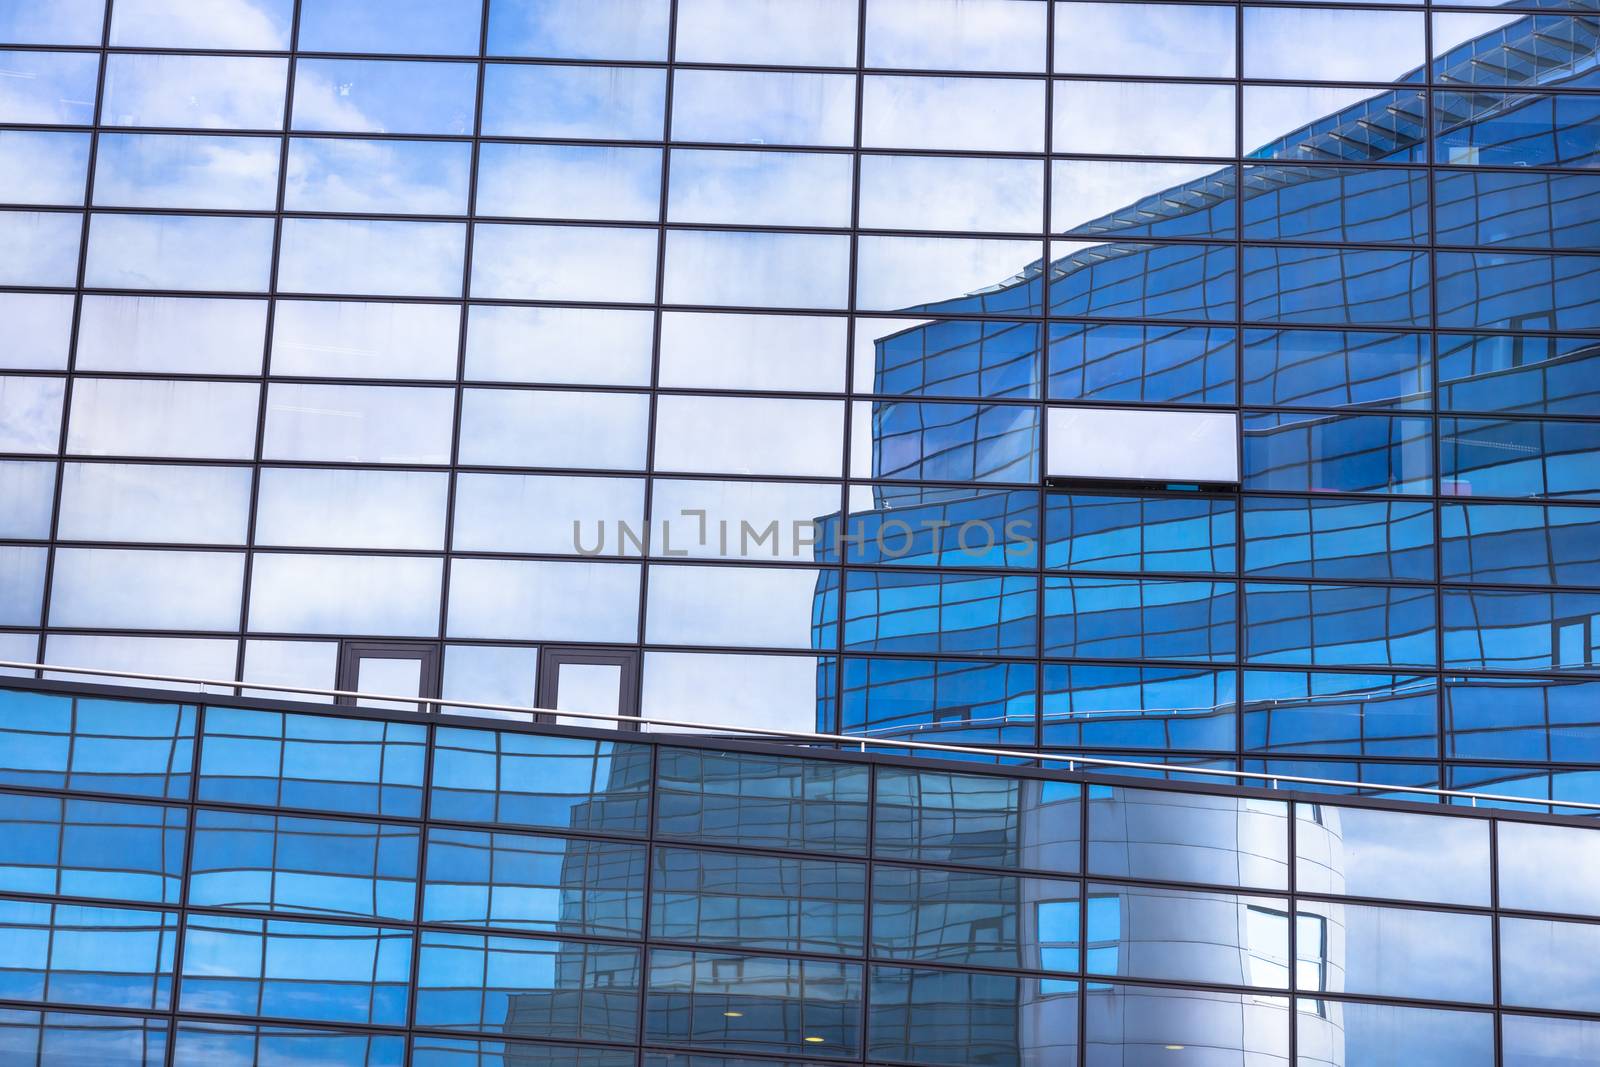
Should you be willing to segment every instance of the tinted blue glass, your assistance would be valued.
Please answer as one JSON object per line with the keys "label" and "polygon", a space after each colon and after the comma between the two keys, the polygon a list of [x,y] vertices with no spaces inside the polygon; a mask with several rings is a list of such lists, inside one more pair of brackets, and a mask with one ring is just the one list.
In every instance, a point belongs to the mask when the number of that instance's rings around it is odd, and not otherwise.
{"label": "tinted blue glass", "polygon": [[1593,249],[1600,246],[1600,174],[1509,173],[1481,170],[1440,171],[1435,176],[1438,239],[1439,243],[1560,249]]}
{"label": "tinted blue glass", "polygon": [[1237,284],[1236,253],[1232,245],[1159,245],[1135,242],[1089,245],[1055,258],[1051,265],[1051,315],[1127,318],[1233,320]]}
{"label": "tinted blue glass", "polygon": [[670,0],[493,0],[489,9],[488,54],[611,60],[665,60]]}
{"label": "tinted blue glass", "polygon": [[844,686],[839,733],[905,736],[917,739],[982,744],[1031,742],[1034,736],[1036,673],[1032,664],[940,659],[846,657],[844,664]]}
{"label": "tinted blue glass", "polygon": [[824,852],[861,853],[866,849],[869,769],[863,765],[709,750],[662,747],[658,752],[656,829],[660,833],[721,843],[793,848]]}
{"label": "tinted blue glass", "polygon": [[1600,759],[1600,682],[1580,679],[1519,679],[1446,677],[1443,690],[1448,755],[1468,759],[1519,759],[1533,762],[1592,763]]}
{"label": "tinted blue glass", "polygon": [[365,1034],[292,1026],[264,1026],[232,1023],[186,1020],[179,1025],[174,1046],[173,1067],[264,1067],[268,1064],[316,1063],[320,1067],[400,1067],[404,1063],[405,1039],[393,1034]]}
{"label": "tinted blue glass", "polygon": [[863,949],[866,906],[866,871],[865,864],[749,855],[682,848],[657,848],[652,878],[651,937],[717,946],[860,955]]}
{"label": "tinted blue glass", "polygon": [[1431,503],[1387,500],[1363,501],[1309,498],[1245,497],[1245,571],[1248,575],[1315,579],[1398,580],[1431,580],[1434,573],[1434,517]]}
{"label": "tinted blue glass", "polygon": [[[1557,14],[1542,14],[1514,19],[1500,18],[1474,28],[1487,30],[1465,42],[1447,49],[1439,46],[1433,60],[1432,79],[1441,83],[1492,85],[1525,85],[1529,83],[1553,83],[1582,86],[1593,77],[1589,64],[1575,61],[1576,57],[1594,54],[1596,43],[1591,21]],[[1549,10],[1592,8],[1588,0],[1541,2],[1534,0],[1516,0],[1500,6],[1534,7]]]}
{"label": "tinted blue glass", "polygon": [[1308,167],[1281,165],[1245,167],[1244,239],[1340,242],[1422,244],[1428,237],[1428,187],[1426,170],[1398,168]]}
{"label": "tinted blue glass", "polygon": [[1440,420],[1440,471],[1445,493],[1460,496],[1540,497],[1600,500],[1600,423],[1449,418]]}
{"label": "tinted blue glass", "polygon": [[1218,661],[1233,659],[1236,654],[1236,589],[1232,582],[1060,577],[1051,575],[1044,580],[1044,654],[1052,657]]}
{"label": "tinted blue glass", "polygon": [[1448,502],[1441,505],[1440,522],[1442,576],[1445,581],[1568,586],[1600,586],[1600,509],[1526,504],[1473,504]]}
{"label": "tinted blue glass", "polygon": [[1026,655],[1035,651],[1037,635],[1037,581],[1033,577],[919,573],[863,570],[846,572],[843,644],[846,649],[876,652],[963,653]]}
{"label": "tinted blue glass", "polygon": [[709,1047],[719,1049],[845,1057],[859,1056],[862,980],[860,964],[737,955],[724,953],[657,950],[651,953],[644,1039],[652,1043]]}
{"label": "tinted blue glass", "polygon": [[1249,662],[1315,665],[1432,666],[1436,663],[1434,591],[1430,588],[1246,583],[1245,592],[1245,657]]}
{"label": "tinted blue glass", "polygon": [[13,1000],[164,1011],[170,1003],[173,961],[176,939],[176,915],[167,912],[0,900],[0,995]]}
{"label": "tinted blue glass", "polygon": [[98,65],[97,54],[89,52],[0,51],[0,67],[10,74],[6,95],[0,98],[0,122],[87,125],[93,121]]}
{"label": "tinted blue glass", "polygon": [[874,850],[877,857],[1070,873],[1080,869],[1080,787],[1073,783],[886,767],[879,767],[876,797]]}
{"label": "tinted blue glass", "polygon": [[1036,545],[1040,534],[1039,493],[1030,490],[975,492],[966,489],[913,486],[873,486],[871,490],[878,509],[850,514],[842,531],[833,515],[818,522],[817,562],[837,562],[837,548],[844,547],[849,562],[859,564],[1033,569],[1037,566]]}
{"label": "tinted blue glass", "polygon": [[341,718],[322,714],[290,714],[208,706],[198,796],[203,800],[305,808],[316,810],[417,817],[420,813],[425,728],[417,724]]}
{"label": "tinted blue glass", "polygon": [[1023,1063],[1075,1064],[1077,1060],[1078,983],[1070,980],[876,966],[871,973],[872,1011],[869,1020],[868,1053],[874,1057],[931,1064],[994,1067]]}
{"label": "tinted blue glass", "polygon": [[1530,336],[1465,335],[1439,337],[1439,407],[1449,410],[1591,415],[1600,414],[1600,347],[1591,339]]}
{"label": "tinted blue glass", "polygon": [[1450,328],[1589,330],[1600,326],[1600,257],[1574,254],[1556,255],[1501,252],[1442,252],[1437,253],[1438,326]]}
{"label": "tinted blue glass", "polygon": [[416,1024],[423,1027],[474,1030],[562,1039],[632,1041],[638,1031],[639,950],[630,947],[466,933],[423,932],[418,964]]}
{"label": "tinted blue glass", "polygon": [[414,914],[419,835],[416,827],[205,810],[197,812],[193,838],[189,903],[256,910],[411,920]]}
{"label": "tinted blue glass", "polygon": [[1600,97],[1574,94],[1442,90],[1433,94],[1436,160],[1454,165],[1467,164],[1518,167],[1554,166],[1583,167],[1600,166]]}
{"label": "tinted blue glass", "polygon": [[0,1009],[0,1058],[19,1064],[36,1064],[40,1067],[68,1067],[75,1064],[114,1064],[132,1067],[165,1067],[167,1035],[167,1019],[111,1015]]}
{"label": "tinted blue glass", "polygon": [[452,55],[477,54],[481,7],[422,0],[302,0],[298,28],[298,48],[310,51]]}
{"label": "tinted blue glass", "polygon": [[[875,340],[871,391],[879,394],[932,397],[1037,398],[1040,394],[1042,329],[1039,323],[943,319],[899,330]],[[883,327],[863,319],[857,329],[877,331]]]}
{"label": "tinted blue glass", "polygon": [[884,957],[1027,970],[1072,971],[1077,969],[1080,925],[1078,882],[992,874],[877,865],[873,875],[873,954]]}
{"label": "tinted blue glass", "polygon": [[106,898],[155,903],[176,903],[179,899],[187,812],[181,808],[0,793],[0,888],[13,892]]}
{"label": "tinted blue glass", "polygon": [[193,757],[195,708],[184,705],[99,700],[13,690],[0,690],[0,779],[3,783],[177,799],[188,796]]}
{"label": "tinted blue glass", "polygon": [[1438,686],[1434,678],[1421,676],[1283,671],[1245,671],[1244,680],[1243,746],[1246,751],[1343,756],[1436,757],[1438,752]]}
{"label": "tinted blue glass", "polygon": [[1421,334],[1327,330],[1251,329],[1243,333],[1243,401],[1248,404],[1320,407],[1358,405],[1367,406],[1426,407],[1431,382],[1429,337]]}
{"label": "tinted blue glass", "polygon": [[410,1067],[635,1067],[634,1051],[579,1046],[523,1043],[467,1038],[451,1038],[432,1035],[419,1035],[412,1038]]}
{"label": "tinted blue glass", "polygon": [[1149,403],[1231,403],[1235,401],[1236,358],[1235,354],[1236,330],[1220,327],[1207,327],[1106,324],[1051,323],[1048,392],[1052,399],[1113,400]]}
{"label": "tinted blue glass", "polygon": [[1151,667],[1046,664],[1044,669],[1043,742],[1047,746],[1106,748],[1197,750],[1232,750],[1236,743],[1236,677],[1235,672]]}
{"label": "tinted blue glass", "polygon": [[1432,422],[1426,418],[1355,415],[1324,415],[1273,413],[1247,413],[1243,422],[1244,486],[1248,489],[1325,492],[1359,492],[1397,494],[1424,494],[1432,491]]}
{"label": "tinted blue glass", "polygon": [[1243,769],[1262,774],[1331,779],[1366,784],[1355,786],[1296,783],[1295,788],[1305,792],[1332,795],[1357,795],[1390,799],[1428,802],[1428,797],[1388,790],[1386,786],[1437,788],[1442,787],[1438,763],[1375,762],[1352,760],[1276,759],[1252,760],[1243,760]]}
{"label": "tinted blue glass", "polygon": [[1590,803],[1600,802],[1600,775],[1588,769],[1569,770],[1502,763],[1495,765],[1450,764],[1446,766],[1447,788],[1492,793],[1497,795],[1528,798],[1528,802],[1512,801],[1479,801],[1480,805],[1508,808],[1517,811],[1578,815],[1583,814],[1581,809],[1563,808],[1560,802],[1568,800]]}
{"label": "tinted blue glass", "polygon": [[1442,599],[1445,667],[1458,669],[1543,670],[1600,670],[1600,593],[1446,589]]}
{"label": "tinted blue glass", "polygon": [[872,403],[871,476],[887,480],[981,482],[1034,482],[1038,481],[1040,437],[1039,408],[1030,406],[881,401]]}
{"label": "tinted blue glass", "polygon": [[1045,562],[1047,567],[1085,571],[1232,572],[1236,569],[1236,507],[1233,500],[1198,496],[1105,496],[1085,494],[1050,493],[1046,499],[1046,533]]}
{"label": "tinted blue glass", "polygon": [[486,68],[482,120],[483,135],[644,140],[661,139],[664,124],[665,72],[657,69],[609,68],[492,64]]}
{"label": "tinted blue glass", "polygon": [[1600,951],[1600,925],[1505,917],[1500,919],[1501,996],[1505,1004],[1520,1007],[1593,1011],[1600,1002],[1600,979],[1591,962]]}
{"label": "tinted blue glass", "polygon": [[187,1010],[317,1021],[364,1023],[393,1026],[405,1024],[412,948],[411,932],[389,928],[193,915],[187,921],[179,1006]]}
{"label": "tinted blue glass", "polygon": [[589,840],[433,827],[429,830],[422,918],[427,921],[522,930],[638,937],[642,926],[646,852],[643,846]]}
{"label": "tinted blue glass", "polygon": [[567,830],[638,834],[645,830],[650,769],[650,750],[639,745],[526,735],[511,732],[442,728],[437,732],[430,814],[434,817],[479,822],[502,822]]}
{"label": "tinted blue glass", "polygon": [[1393,250],[1268,247],[1245,247],[1244,254],[1243,306],[1245,319],[1262,322],[1414,326],[1428,326],[1430,311],[1427,253]]}

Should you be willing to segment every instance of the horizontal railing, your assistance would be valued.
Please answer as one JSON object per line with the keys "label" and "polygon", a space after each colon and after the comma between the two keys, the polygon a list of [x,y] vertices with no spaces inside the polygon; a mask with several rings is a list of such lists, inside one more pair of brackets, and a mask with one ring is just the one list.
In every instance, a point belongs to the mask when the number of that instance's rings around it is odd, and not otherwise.
{"label": "horizontal railing", "polygon": [[19,670],[197,686],[201,695],[229,696],[236,691],[254,691],[405,705],[537,716],[546,719],[580,719],[632,728],[645,724],[693,732],[720,733],[743,738],[762,738],[852,747],[866,753],[869,747],[1038,761],[1065,765],[1068,772],[1094,768],[1216,777],[1276,789],[1285,784],[1329,787],[1381,794],[1404,794],[1491,804],[1510,804],[1600,812],[1600,803],[1533,798],[1470,791],[1136,761],[1062,752],[1010,749],[703,722],[638,715],[621,715],[404,695],[394,695],[259,682],[199,678],[187,676],[0,660],[0,669]]}

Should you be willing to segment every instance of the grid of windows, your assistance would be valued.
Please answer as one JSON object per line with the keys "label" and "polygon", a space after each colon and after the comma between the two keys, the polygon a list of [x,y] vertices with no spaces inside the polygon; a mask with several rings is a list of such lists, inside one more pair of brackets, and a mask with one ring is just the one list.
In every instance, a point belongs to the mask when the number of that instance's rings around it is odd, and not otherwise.
{"label": "grid of windows", "polygon": [[[0,0],[0,369],[0,657],[330,687],[374,640],[427,643],[415,678],[371,655],[362,674],[465,699],[534,704],[545,652],[610,657],[620,704],[656,715],[1113,751],[1257,770],[1593,799],[1600,683],[1600,361],[1597,16],[1579,0],[1423,7],[1002,0],[522,0],[455,3],[306,0]],[[1042,486],[1046,403],[1215,407],[1240,413],[1242,493]]]}
{"label": "grid of windows", "polygon": [[1250,1062],[1326,1067],[1385,1062],[1444,1067],[1578,1063],[1600,1037],[1598,829],[1577,818],[1149,784],[1023,770],[975,772],[944,763],[512,724],[377,709],[340,716],[314,706],[247,700],[195,705],[179,695],[8,681],[0,687],[0,1044],[6,1062],[225,1067],[314,1062],[329,1067],[637,1067],[749,1067],[846,1062],[913,1065],[1118,1064],[1179,1045]]}

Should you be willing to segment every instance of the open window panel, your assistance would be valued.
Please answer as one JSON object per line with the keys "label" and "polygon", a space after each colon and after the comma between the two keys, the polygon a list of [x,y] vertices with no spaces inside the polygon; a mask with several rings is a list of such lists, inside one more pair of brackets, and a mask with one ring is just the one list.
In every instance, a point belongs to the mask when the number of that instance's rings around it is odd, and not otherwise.
{"label": "open window panel", "polygon": [[[638,717],[639,651],[628,649],[544,645],[540,651],[537,699],[539,708],[628,717]],[[640,725],[577,717],[543,716],[544,721],[555,721],[565,725],[638,730]]]}
{"label": "open window panel", "polygon": [[[346,641],[342,643],[338,688],[345,691],[367,693],[388,697],[434,697],[438,696],[440,653],[438,644],[427,642],[381,641]],[[429,711],[432,706],[413,701],[341,697],[339,703],[369,707]]]}

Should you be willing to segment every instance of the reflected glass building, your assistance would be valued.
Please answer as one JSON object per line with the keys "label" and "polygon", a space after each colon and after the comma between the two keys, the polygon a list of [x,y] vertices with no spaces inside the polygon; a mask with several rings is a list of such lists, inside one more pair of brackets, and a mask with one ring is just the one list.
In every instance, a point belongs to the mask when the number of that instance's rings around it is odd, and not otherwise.
{"label": "reflected glass building", "polygon": [[[1600,800],[1600,17],[1595,0],[1322,3],[1108,0],[0,0],[0,732],[0,1062],[59,1064],[667,1067],[1242,1064],[1550,1067],[1600,1061],[1594,847],[1574,812]],[[882,753],[919,741],[984,747],[963,765],[666,736],[658,720],[849,736]],[[1527,802],[1504,814],[1395,804],[1400,786],[1495,792]],[[1327,780],[1319,794],[1198,786],[1196,770]],[[1050,755],[1136,761],[1144,780],[1043,771]],[[645,718],[626,734],[575,730],[572,711]]]}

